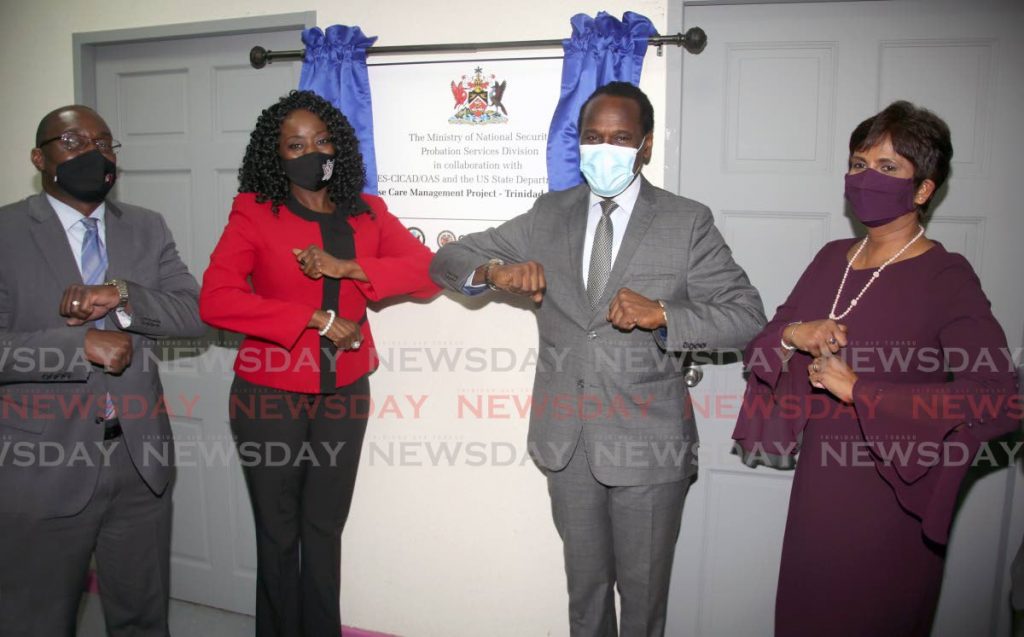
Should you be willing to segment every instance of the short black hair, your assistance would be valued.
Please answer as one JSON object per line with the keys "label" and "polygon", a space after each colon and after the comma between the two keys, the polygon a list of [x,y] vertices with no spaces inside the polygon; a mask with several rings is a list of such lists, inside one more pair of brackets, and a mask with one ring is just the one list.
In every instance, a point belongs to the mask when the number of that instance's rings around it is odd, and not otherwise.
{"label": "short black hair", "polygon": [[48,131],[61,113],[71,111],[90,113],[102,121],[102,119],[96,111],[86,106],[77,104],[70,104],[53,110],[43,116],[37,127],[35,139],[35,144],[37,149],[47,137],[49,135]]}
{"label": "short black hair", "polygon": [[582,129],[583,118],[587,108],[592,101],[598,97],[605,95],[631,99],[637,103],[641,112],[641,125],[643,134],[646,135],[654,129],[654,109],[649,99],[643,91],[631,83],[620,81],[615,81],[604,85],[598,88],[589,96],[580,109],[577,121],[577,136]]}
{"label": "short black hair", "polygon": [[[919,186],[924,180],[929,179],[935,183],[936,190],[944,184],[950,174],[953,151],[949,126],[941,118],[931,111],[903,100],[893,103],[877,114],[861,122],[852,132],[849,143],[850,154],[863,151],[880,143],[885,137],[889,138],[894,150],[913,164],[915,186]],[[931,200],[921,208],[926,210]]]}
{"label": "short black hair", "polygon": [[289,181],[284,172],[278,152],[279,139],[282,122],[294,110],[308,110],[324,122],[335,148],[336,160],[332,177],[327,187],[331,200],[338,206],[356,203],[366,180],[364,162],[358,146],[356,133],[344,115],[332,104],[312,91],[293,90],[261,113],[251,134],[239,172],[239,192],[255,193],[257,202],[271,201],[274,213],[289,196]]}

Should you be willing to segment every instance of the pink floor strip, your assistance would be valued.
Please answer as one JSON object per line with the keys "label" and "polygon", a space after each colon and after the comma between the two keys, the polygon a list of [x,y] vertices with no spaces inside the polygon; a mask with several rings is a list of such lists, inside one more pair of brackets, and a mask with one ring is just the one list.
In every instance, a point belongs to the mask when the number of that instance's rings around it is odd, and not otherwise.
{"label": "pink floor strip", "polygon": [[[399,637],[394,635],[368,631],[362,629],[344,626],[343,631],[344,637]],[[98,584],[95,571],[90,570],[88,574],[85,589],[87,593],[98,594]]]}
{"label": "pink floor strip", "polygon": [[399,637],[397,636],[388,634],[373,632],[347,626],[343,627],[343,637]]}

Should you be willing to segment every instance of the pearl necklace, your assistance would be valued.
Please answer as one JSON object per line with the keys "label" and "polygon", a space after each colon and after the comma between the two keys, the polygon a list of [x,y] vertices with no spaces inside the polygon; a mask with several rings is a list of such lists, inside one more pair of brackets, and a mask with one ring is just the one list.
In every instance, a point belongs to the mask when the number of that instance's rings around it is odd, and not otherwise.
{"label": "pearl necklace", "polygon": [[836,308],[844,288],[850,270],[868,241],[866,236],[848,263],[829,314],[830,320],[840,320],[849,314],[869,288],[880,276],[883,270],[898,258],[915,242],[924,234],[924,227],[920,225],[918,233],[895,254],[882,264],[872,275],[857,296],[852,300],[847,308],[842,314],[836,315]]}

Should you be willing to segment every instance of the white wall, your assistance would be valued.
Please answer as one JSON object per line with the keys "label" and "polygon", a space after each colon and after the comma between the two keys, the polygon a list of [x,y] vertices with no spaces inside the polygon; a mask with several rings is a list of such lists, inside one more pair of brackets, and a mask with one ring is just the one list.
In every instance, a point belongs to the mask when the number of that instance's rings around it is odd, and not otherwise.
{"label": "white wall", "polygon": [[[365,454],[344,546],[343,607],[344,623],[409,636],[504,635],[567,635],[565,587],[560,544],[551,520],[544,478],[528,461],[522,464],[527,424],[504,394],[523,399],[529,392],[532,368],[519,368],[528,349],[536,345],[536,327],[530,313],[499,302],[473,311],[445,297],[428,304],[399,304],[371,316],[379,347],[414,351],[412,360],[375,374],[372,387],[379,401],[394,395],[403,417],[387,414],[372,419],[366,445],[397,454],[394,463]],[[367,34],[380,36],[379,45],[560,38],[569,36],[569,19],[574,13],[605,10],[619,17],[625,9],[643,13],[664,33],[668,0],[615,0],[598,5],[564,0],[523,0],[513,3],[483,3],[470,6],[403,0],[360,2],[273,0],[180,0],[176,3],[136,0],[38,0],[31,2],[4,0],[0,28],[0,112],[5,115],[4,143],[0,148],[0,190],[6,203],[37,191],[38,179],[28,160],[36,126],[43,113],[73,100],[72,33],[316,10],[320,27],[338,23],[361,26]],[[415,371],[425,365],[425,353],[474,348],[505,348],[517,362],[517,370],[476,372],[464,365],[431,373]],[[445,461],[435,466],[426,455],[428,444],[486,444],[485,449],[515,455],[516,465],[467,466],[465,455],[451,467]],[[656,108],[656,140],[664,138],[665,61],[649,51],[642,83]],[[502,402],[488,418],[457,418],[458,395],[496,394]],[[645,173],[660,185],[664,158],[656,142],[654,159]],[[415,419],[405,394],[431,396]],[[398,457],[404,443],[408,456]]]}
{"label": "white wall", "polygon": [[[597,3],[562,0],[521,0],[509,3],[481,3],[468,5],[412,0],[376,0],[372,2],[317,0],[179,0],[173,3],[156,0],[0,0],[0,59],[5,60],[0,71],[0,110],[5,116],[5,140],[0,149],[0,189],[6,201],[30,194],[38,187],[28,157],[39,118],[53,108],[74,101],[71,34],[314,10],[321,28],[337,23],[360,26],[368,35],[377,35],[381,46],[443,42],[497,41],[563,38],[570,34],[569,19],[576,13],[596,14],[600,9],[619,17],[628,9],[646,15],[664,34],[668,0],[613,0]],[[665,60],[656,56],[653,48],[646,59],[642,88],[648,92],[659,116],[664,106]],[[646,173],[660,181],[662,161],[658,151]]]}

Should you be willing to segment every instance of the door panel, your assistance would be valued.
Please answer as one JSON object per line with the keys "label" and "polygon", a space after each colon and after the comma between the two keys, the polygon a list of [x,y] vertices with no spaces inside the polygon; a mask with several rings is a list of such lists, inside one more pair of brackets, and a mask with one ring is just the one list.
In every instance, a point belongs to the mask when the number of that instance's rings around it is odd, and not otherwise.
{"label": "door panel", "polygon": [[[708,35],[708,47],[699,55],[684,56],[681,80],[680,193],[708,204],[735,255],[763,296],[768,316],[783,301],[814,254],[829,240],[853,236],[857,230],[844,206],[843,187],[848,138],[857,123],[899,98],[931,108],[950,124],[955,150],[953,176],[928,221],[928,234],[973,263],[1013,348],[1019,347],[1024,321],[1024,291],[1017,280],[1024,269],[1024,220],[1012,188],[1021,177],[1016,155],[1024,140],[1019,114],[1024,111],[1024,49],[1016,32],[1024,19],[1020,3],[996,0],[971,3],[941,2],[848,2],[706,6],[685,4],[680,30],[699,25]],[[705,367],[705,381],[693,391],[696,404],[713,406],[698,415],[702,444],[700,478],[688,497],[675,563],[668,634],[733,637],[771,635],[774,618],[774,599],[791,473],[767,468],[749,469],[731,453],[731,433],[744,384],[739,365]],[[1012,519],[1014,493],[1020,493],[1020,471],[1005,469],[972,474],[953,532],[934,636],[1009,635],[1005,571],[1023,532],[1020,517]]]}
{"label": "door panel", "polygon": [[[237,191],[237,172],[252,127],[261,110],[298,85],[300,62],[276,63],[258,72],[247,63],[249,49],[257,43],[275,50],[301,48],[299,30],[191,38],[96,47],[97,107],[124,146],[119,157],[120,174],[114,197],[161,212],[174,235],[181,257],[199,280],[228,217],[231,201]],[[161,369],[178,451],[178,473],[175,487],[172,544],[172,597],[251,615],[255,598],[255,551],[252,513],[227,420],[229,391],[235,350],[209,345],[213,338],[197,343],[167,342],[168,356]]]}

